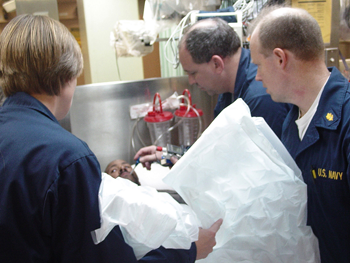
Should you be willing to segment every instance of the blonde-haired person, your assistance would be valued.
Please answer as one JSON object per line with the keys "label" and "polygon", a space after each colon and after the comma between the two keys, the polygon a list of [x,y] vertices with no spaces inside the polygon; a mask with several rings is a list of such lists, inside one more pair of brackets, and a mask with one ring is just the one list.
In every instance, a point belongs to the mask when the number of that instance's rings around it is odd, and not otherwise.
{"label": "blonde-haired person", "polygon": [[[58,123],[69,111],[76,85],[76,80],[83,68],[82,54],[79,46],[66,27],[57,21],[45,16],[21,15],[10,21],[0,36],[0,85],[7,98],[0,110],[0,257],[2,262],[100,262],[137,262],[132,248],[125,243],[118,226],[114,228],[104,241],[97,245],[92,242],[91,231],[100,228],[100,220],[98,194],[101,178],[101,171],[97,159],[86,144],[64,129]],[[215,234],[221,223],[219,222],[210,229],[200,230],[199,241],[192,245],[191,250],[169,250],[162,248],[149,252],[140,262],[194,262],[196,258],[206,257],[215,244]]]}

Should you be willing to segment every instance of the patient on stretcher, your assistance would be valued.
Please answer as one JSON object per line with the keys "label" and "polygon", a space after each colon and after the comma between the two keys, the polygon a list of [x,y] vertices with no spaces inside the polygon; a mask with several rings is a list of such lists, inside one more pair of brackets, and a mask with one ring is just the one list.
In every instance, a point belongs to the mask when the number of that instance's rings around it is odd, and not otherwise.
{"label": "patient on stretcher", "polygon": [[[132,165],[124,160],[120,159],[116,159],[109,163],[106,168],[104,172],[115,178],[121,177],[122,178],[127,179],[131,181],[140,186],[142,182],[142,186],[148,186],[156,188],[158,192],[165,192],[172,196],[175,200],[181,204],[185,204],[184,200],[181,197],[176,191],[169,186],[165,184],[162,180],[165,176],[169,170],[169,169],[160,165],[156,163],[152,164],[153,169],[150,171],[143,167],[139,166],[133,171]],[[140,174],[140,179],[136,172],[137,170]]]}
{"label": "patient on stretcher", "polygon": [[125,161],[120,159],[116,159],[108,164],[105,170],[105,172],[115,178],[119,177],[123,178],[128,179],[138,185],[140,185],[139,179],[135,171],[132,171],[133,169],[129,163]]}

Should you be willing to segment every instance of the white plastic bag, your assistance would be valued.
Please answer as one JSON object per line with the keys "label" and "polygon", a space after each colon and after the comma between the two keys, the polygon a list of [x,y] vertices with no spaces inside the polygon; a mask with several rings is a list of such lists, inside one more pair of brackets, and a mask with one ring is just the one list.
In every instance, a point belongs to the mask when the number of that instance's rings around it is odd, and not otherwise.
{"label": "white plastic bag", "polygon": [[179,21],[179,16],[174,8],[168,4],[168,2],[164,0],[145,0],[144,10],[143,15],[143,19],[148,27],[152,28],[158,33],[170,28],[177,24]]}
{"label": "white plastic bag", "polygon": [[[320,262],[318,247],[318,242],[310,227],[306,225],[306,215],[307,189],[305,183],[301,180],[300,171],[288,153],[269,127],[265,124],[262,118],[251,118],[248,106],[240,99],[224,109],[189,150],[174,166],[163,181],[173,187],[194,211],[204,228],[209,228],[218,218],[223,218],[223,223],[216,236],[217,244],[211,254],[199,262],[218,262],[222,263],[241,262],[267,262],[271,263],[292,262]],[[293,169],[285,164],[290,163]]]}
{"label": "white plastic bag", "polygon": [[109,174],[102,173],[102,180],[99,191],[99,196],[101,220],[101,228],[91,232],[95,245],[102,242],[113,228],[117,225],[119,225],[125,241],[133,248],[136,258],[140,259],[148,252],[161,246],[166,248],[185,249],[189,249],[192,243],[198,239],[198,227],[196,218],[189,208],[185,208],[179,204],[167,193],[158,193],[154,188],[139,186],[128,180],[123,178],[112,178]]}
{"label": "white plastic bag", "polygon": [[112,32],[110,34],[110,45],[115,49],[117,57],[128,57],[133,56],[138,57],[147,55],[153,51],[153,44],[157,36],[157,32],[154,32],[152,27],[148,27],[144,20],[121,20],[116,22]]}
{"label": "white plastic bag", "polygon": [[164,4],[165,3],[175,10],[180,14],[185,15],[189,12],[195,10],[203,10],[206,1],[202,0],[183,0],[179,1],[169,0],[164,0]]}

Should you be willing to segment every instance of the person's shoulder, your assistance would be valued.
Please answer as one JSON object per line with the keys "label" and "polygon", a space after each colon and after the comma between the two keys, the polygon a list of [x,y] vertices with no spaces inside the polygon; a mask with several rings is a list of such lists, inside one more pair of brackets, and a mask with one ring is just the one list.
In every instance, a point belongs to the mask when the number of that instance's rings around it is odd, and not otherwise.
{"label": "person's shoulder", "polygon": [[272,100],[271,96],[267,93],[265,89],[257,85],[258,86],[251,86],[251,87],[245,97],[244,100],[250,108],[252,112],[252,113],[263,116],[268,115],[275,116],[275,117],[279,114],[285,117],[290,110],[292,105],[285,103],[279,103]]}
{"label": "person's shoulder", "polygon": [[253,97],[270,96],[266,91],[266,90],[263,86],[262,82],[260,81],[255,80],[255,76],[254,79],[251,80],[247,88],[247,93],[248,91],[249,96]]}
{"label": "person's shoulder", "polygon": [[66,149],[71,151],[80,152],[85,155],[89,155],[93,154],[89,147],[88,147],[87,143],[80,139],[70,132],[63,128],[61,128],[59,132],[57,133],[61,135],[56,139],[55,144],[60,145]]}
{"label": "person's shoulder", "polygon": [[52,154],[52,158],[61,160],[60,165],[66,166],[77,161],[78,160],[84,158],[96,158],[95,156],[86,143],[62,127],[58,124],[54,124],[45,131],[45,136],[48,136],[47,139],[42,140],[42,143],[46,150]]}
{"label": "person's shoulder", "polygon": [[266,93],[263,93],[255,94],[248,99],[246,100],[248,101],[247,105],[250,101],[250,103],[255,104],[261,108],[266,109],[264,110],[272,111],[271,113],[273,114],[273,109],[277,109],[277,108],[285,110],[287,112],[291,109],[291,105],[286,103],[281,103],[273,101],[270,95],[265,92]]}
{"label": "person's shoulder", "polygon": [[89,152],[87,153],[91,153],[91,151],[87,144],[82,140],[80,139],[70,132],[63,128],[62,127],[61,133],[62,131],[62,138],[60,138],[59,143],[64,143],[67,148],[83,150]]}

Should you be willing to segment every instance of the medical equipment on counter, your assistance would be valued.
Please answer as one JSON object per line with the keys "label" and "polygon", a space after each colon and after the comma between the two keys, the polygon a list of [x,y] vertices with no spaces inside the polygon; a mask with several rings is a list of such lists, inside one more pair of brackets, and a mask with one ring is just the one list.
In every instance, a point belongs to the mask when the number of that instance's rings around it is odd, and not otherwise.
{"label": "medical equipment on counter", "polygon": [[[192,102],[191,95],[188,89],[184,89],[183,95],[177,96],[177,92],[175,98],[173,95],[167,99],[167,103],[162,102],[159,93],[156,93],[154,97],[152,107],[142,104],[140,108],[137,107],[140,105],[133,105],[130,109],[134,111],[131,115],[132,116],[138,115],[137,120],[134,125],[131,137],[131,145],[136,153],[138,149],[135,148],[134,134],[137,132],[138,137],[143,146],[147,146],[141,137],[138,128],[138,123],[143,115],[150,134],[151,140],[151,144],[158,145],[163,147],[171,143],[172,137],[170,133],[172,130],[179,126],[179,133],[183,134],[179,136],[182,138],[179,143],[185,147],[192,145],[197,138],[201,135],[202,129],[202,121],[203,111],[195,109],[195,105],[192,106]],[[164,105],[170,106],[170,108],[174,110],[180,107],[177,116],[175,124],[171,126],[173,116],[172,112],[167,111],[163,111]],[[159,108],[156,109],[156,101],[157,97],[159,102]],[[146,107],[148,113],[144,116],[142,110],[143,112]],[[177,100],[182,100],[182,103],[174,103],[179,101]],[[194,132],[194,134],[184,134],[189,132]],[[187,104],[183,104],[185,99]],[[190,115],[192,120],[188,120]],[[190,143],[181,143],[184,141]],[[178,142],[174,143],[178,145]],[[184,94],[187,93],[187,96]],[[168,100],[171,99],[171,102]]]}
{"label": "medical equipment on counter", "polygon": [[[153,144],[157,144],[161,146],[165,146],[166,144],[171,142],[171,135],[169,131],[168,131],[171,125],[171,120],[173,119],[173,115],[172,113],[167,111],[163,111],[162,106],[160,95],[159,93],[156,93],[154,97],[153,104],[153,110],[149,112],[148,113],[144,118],[144,119],[147,124]],[[159,104],[159,110],[156,110],[156,106],[155,103],[157,98],[158,98]]]}
{"label": "medical equipment on counter", "polygon": [[188,89],[183,90],[183,95],[187,93],[189,101],[190,110],[188,112],[188,107],[184,103],[184,99],[182,99],[182,103],[179,109],[175,111],[175,121],[177,122],[182,121],[179,127],[179,145],[187,146],[191,146],[198,138],[201,134],[202,126],[201,116],[203,115],[203,111],[201,109],[197,109],[195,104],[192,105],[192,100],[191,95]]}
{"label": "medical equipment on counter", "polygon": [[162,159],[160,160],[160,164],[163,166],[172,166],[173,164],[171,160],[171,157],[175,156],[178,160],[179,159],[186,153],[189,148],[190,147],[186,147],[183,145],[179,146],[168,144],[167,143],[167,147],[163,147],[162,150]]}
{"label": "medical equipment on counter", "polygon": [[171,161],[171,157],[175,157],[178,159],[179,159],[186,153],[189,148],[190,147],[186,147],[183,145],[180,146],[169,144],[168,143],[166,147],[157,146],[156,149],[156,151],[162,152],[162,156],[160,160],[157,160],[157,164],[158,163],[163,166],[172,166],[173,164]]}

